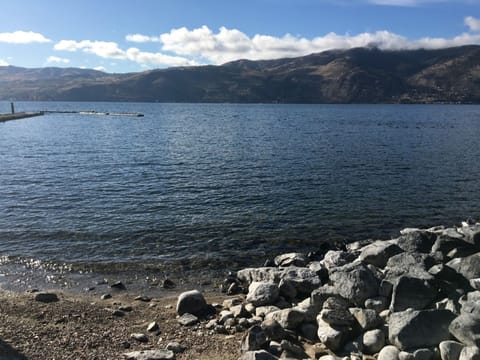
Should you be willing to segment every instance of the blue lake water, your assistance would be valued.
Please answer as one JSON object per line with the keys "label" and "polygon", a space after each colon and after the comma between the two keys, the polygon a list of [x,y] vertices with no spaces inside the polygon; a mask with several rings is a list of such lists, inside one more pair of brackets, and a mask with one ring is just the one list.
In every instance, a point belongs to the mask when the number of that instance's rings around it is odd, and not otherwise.
{"label": "blue lake water", "polygon": [[[468,217],[479,218],[480,209],[480,106],[422,105],[246,105],[224,104],[25,103],[16,103],[17,110],[81,110],[142,112],[146,117],[135,118],[70,114],[53,114],[0,124],[0,255],[10,262],[24,260],[92,266],[116,263],[135,267],[168,262],[207,264],[228,262],[258,264],[268,257],[283,251],[314,250],[323,241],[394,237],[402,227],[452,225]],[[10,104],[2,103],[0,112],[7,112]]]}

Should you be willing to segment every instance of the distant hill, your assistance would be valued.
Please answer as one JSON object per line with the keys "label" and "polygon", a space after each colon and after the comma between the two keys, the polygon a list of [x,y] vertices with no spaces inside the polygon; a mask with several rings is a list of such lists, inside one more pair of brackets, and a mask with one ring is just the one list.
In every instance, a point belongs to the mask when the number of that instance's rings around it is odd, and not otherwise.
{"label": "distant hill", "polygon": [[439,50],[416,50],[384,51],[374,48],[361,48],[323,52],[302,57],[263,61],[240,60],[217,66],[180,67],[125,74],[108,74],[100,71],[72,68],[50,68],[28,69],[9,66],[0,68],[0,100],[120,101],[173,102],[310,103],[480,103],[480,46],[473,45]]}

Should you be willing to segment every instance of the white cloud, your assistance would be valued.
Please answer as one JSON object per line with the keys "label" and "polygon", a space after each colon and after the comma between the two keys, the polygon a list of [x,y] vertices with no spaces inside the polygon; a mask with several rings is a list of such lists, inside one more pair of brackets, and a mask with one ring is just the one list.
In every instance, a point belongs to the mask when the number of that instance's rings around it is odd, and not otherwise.
{"label": "white cloud", "polygon": [[422,48],[433,49],[471,44],[480,44],[480,35],[465,33],[453,38],[424,38],[412,40],[400,35],[387,31],[379,31],[371,33],[362,33],[355,35],[342,35],[331,33],[311,39],[293,36],[289,34],[282,37],[277,37],[265,35],[255,35],[251,37],[235,29],[220,28],[216,34],[205,25],[200,28],[190,30],[186,28],[173,29],[168,33],[160,35],[163,45],[162,50],[190,57],[201,57],[213,63],[218,64],[242,58],[256,60],[300,56],[333,49],[347,49],[356,47],[375,46],[385,50],[413,49]]}
{"label": "white cloud", "polygon": [[471,31],[480,31],[480,19],[477,19],[471,16],[469,16],[464,19],[464,21],[465,25],[469,27]]}
{"label": "white cloud", "polygon": [[156,42],[160,42],[160,38],[155,36],[150,36],[139,34],[129,34],[125,36],[126,41],[138,43]]}
{"label": "white cloud", "polygon": [[93,69],[99,71],[106,72],[106,68],[102,66],[96,66],[98,67],[94,67]]}
{"label": "white cloud", "polygon": [[126,50],[122,50],[117,43],[112,42],[84,40],[79,42],[72,40],[62,40],[53,46],[55,50],[72,52],[81,51],[96,55],[102,58],[124,60],[129,60],[141,64],[145,64],[159,66],[184,66],[199,65],[196,61],[182,57],[176,56],[172,56],[160,53],[144,52],[136,48],[130,48]]}
{"label": "white cloud", "polygon": [[20,44],[41,43],[48,43],[52,41],[44,36],[44,35],[30,31],[16,31],[14,32],[6,32],[0,33],[0,43]]}
{"label": "white cloud", "polygon": [[2,59],[0,59],[0,66],[9,66],[9,63],[6,61]]}
{"label": "white cloud", "polygon": [[47,59],[47,63],[54,63],[67,64],[71,61],[70,60],[66,58],[62,58],[55,56],[49,56]]}

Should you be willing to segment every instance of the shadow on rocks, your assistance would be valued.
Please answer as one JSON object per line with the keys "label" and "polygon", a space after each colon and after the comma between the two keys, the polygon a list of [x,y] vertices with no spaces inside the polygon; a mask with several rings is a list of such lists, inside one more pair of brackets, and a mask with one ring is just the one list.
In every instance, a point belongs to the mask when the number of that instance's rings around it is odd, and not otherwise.
{"label": "shadow on rocks", "polygon": [[27,360],[27,357],[19,352],[13,348],[7,343],[0,339],[0,359],[5,360]]}

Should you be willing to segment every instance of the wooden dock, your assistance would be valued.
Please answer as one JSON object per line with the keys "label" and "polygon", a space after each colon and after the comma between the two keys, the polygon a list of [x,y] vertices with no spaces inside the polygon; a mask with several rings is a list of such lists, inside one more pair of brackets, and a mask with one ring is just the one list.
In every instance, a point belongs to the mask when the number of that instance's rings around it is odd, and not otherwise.
{"label": "wooden dock", "polygon": [[50,110],[43,110],[45,111],[27,112],[21,112],[10,114],[0,114],[0,123],[13,120],[16,120],[48,114],[69,114],[92,115],[102,116],[133,117],[142,117],[145,115],[141,113],[130,113],[108,112],[101,112],[92,110],[80,111],[72,111]]}
{"label": "wooden dock", "polygon": [[13,120],[17,120],[27,118],[39,116],[45,115],[44,114],[43,110],[38,112],[20,112],[12,114],[0,114],[0,122],[4,122]]}

